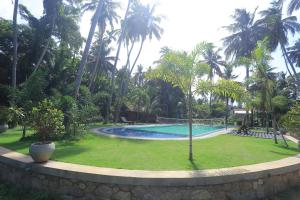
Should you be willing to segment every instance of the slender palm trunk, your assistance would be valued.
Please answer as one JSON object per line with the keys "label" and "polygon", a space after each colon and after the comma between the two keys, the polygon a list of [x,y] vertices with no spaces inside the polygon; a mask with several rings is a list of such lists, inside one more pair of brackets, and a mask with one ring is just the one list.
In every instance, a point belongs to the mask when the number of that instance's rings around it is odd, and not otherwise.
{"label": "slender palm trunk", "polygon": [[125,67],[126,69],[130,69],[130,57],[135,44],[135,42],[133,41],[129,51],[127,55],[127,59]]}
{"label": "slender palm trunk", "polygon": [[52,16],[52,18],[50,26],[50,30],[49,37],[46,42],[46,44],[43,49],[41,54],[33,71],[31,75],[32,76],[33,76],[40,66],[48,49],[50,44],[52,34],[54,27],[55,20],[55,16]]}
{"label": "slender palm trunk", "polygon": [[287,52],[284,45],[283,44],[279,44],[281,45],[281,50],[282,48],[283,53],[285,56],[294,74],[297,84],[298,88],[300,83],[299,77],[296,71],[294,66],[293,65],[293,64],[288,56]]}
{"label": "slender palm trunk", "polygon": [[286,68],[290,76],[296,81],[295,77],[294,76],[291,72],[288,65],[286,56],[283,54],[282,55],[283,57],[285,62]]}
{"label": "slender palm trunk", "polygon": [[89,84],[88,86],[90,90],[92,87],[92,83],[93,85],[94,78],[96,74],[97,69],[99,64],[102,52],[102,48],[103,44],[102,44],[104,32],[105,30],[105,26],[100,27],[100,24],[99,27],[99,31],[100,33],[98,45],[99,45],[98,49],[98,53],[96,59],[96,61],[94,67],[90,76]]}
{"label": "slender palm trunk", "polygon": [[[12,74],[12,86],[15,91],[16,87],[16,75],[17,61],[17,57],[18,39],[18,31],[17,22],[18,4],[18,0],[15,0],[14,5],[13,22],[13,57]],[[15,97],[15,92],[14,90],[13,101],[14,103]]]}
{"label": "slender palm trunk", "polygon": [[141,53],[143,47],[144,41],[145,43],[145,38],[143,38],[141,43],[139,51],[135,60],[130,70],[130,74],[131,74],[134,68]]}
{"label": "slender palm trunk", "polygon": [[125,13],[124,20],[123,24],[121,28],[121,33],[118,42],[118,47],[112,72],[111,89],[110,94],[108,99],[108,103],[106,109],[106,116],[105,121],[106,123],[109,121],[110,109],[112,103],[112,99],[114,94],[115,86],[115,73],[118,61],[121,48],[122,41],[124,36],[125,30],[124,30],[126,26],[127,20],[128,15],[131,2],[131,0],[128,0],[127,8]]}
{"label": "slender palm trunk", "polygon": [[[249,90],[249,82],[248,84],[249,76],[249,67],[247,64],[246,69],[246,88],[248,92]],[[247,108],[246,113],[246,120],[245,125],[248,126],[249,122],[249,111]]]}
{"label": "slender palm trunk", "polygon": [[[126,74],[121,74],[120,89],[119,93],[120,95],[119,100],[117,102],[115,116],[115,122],[119,121],[117,120],[119,119],[121,106],[123,102],[122,103],[123,98],[127,91],[127,84],[125,80],[125,78]],[[130,69],[130,56],[134,46],[135,42],[133,42],[127,56],[126,66],[125,64],[124,68],[126,71]],[[130,78],[130,75],[129,76]]]}
{"label": "slender palm trunk", "polygon": [[18,4],[18,0],[15,0],[14,5],[13,22],[13,56],[12,73],[12,86],[13,90],[12,95],[12,103],[15,104],[16,94],[16,85],[17,67],[17,63],[18,57],[17,59],[18,53],[17,49],[18,47],[18,31],[17,22]]}
{"label": "slender palm trunk", "polygon": [[274,111],[273,110],[272,117],[272,124],[273,130],[274,140],[275,144],[278,144],[277,137],[277,133],[276,120],[276,116]]}
{"label": "slender palm trunk", "polygon": [[83,74],[85,65],[86,65],[87,60],[89,51],[92,41],[93,36],[94,34],[98,19],[99,19],[104,2],[103,0],[99,0],[96,11],[93,17],[91,25],[85,47],[82,57],[77,73],[75,83],[75,91],[74,95],[76,99],[77,98],[79,93],[79,89],[81,84]]}
{"label": "slender palm trunk", "polygon": [[192,161],[193,161],[193,156],[192,139],[192,96],[191,85],[189,89],[188,100],[188,109],[189,125],[189,160]]}
{"label": "slender palm trunk", "polygon": [[226,96],[226,111],[225,120],[225,124],[226,130],[228,126],[228,122],[229,108],[229,98],[230,97]]}

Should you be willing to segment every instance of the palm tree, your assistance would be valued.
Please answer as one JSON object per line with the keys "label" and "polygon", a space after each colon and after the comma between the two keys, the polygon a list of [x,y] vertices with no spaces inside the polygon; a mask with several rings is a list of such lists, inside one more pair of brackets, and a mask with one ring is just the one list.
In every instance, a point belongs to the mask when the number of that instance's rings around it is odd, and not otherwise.
{"label": "palm tree", "polygon": [[[95,81],[96,80],[98,75],[105,74],[106,74],[108,77],[112,70],[114,57],[110,55],[113,50],[111,44],[114,39],[114,31],[111,31],[103,36],[101,44],[98,43],[98,39],[95,43],[92,49],[92,61],[89,63],[88,72],[90,74],[89,85],[88,85],[91,91],[93,90]],[[99,52],[101,52],[100,56]],[[102,73],[105,72],[107,73]]]}
{"label": "palm tree", "polygon": [[112,70],[111,86],[110,93],[108,100],[108,104],[106,108],[106,117],[105,122],[108,122],[109,119],[111,106],[115,88],[115,73],[119,57],[122,43],[124,39],[125,33],[125,29],[127,22],[127,20],[131,4],[133,0],[128,0],[128,2],[124,17],[123,21],[121,24],[121,28],[120,35],[118,41],[118,46],[115,58],[114,63]]}
{"label": "palm tree", "polygon": [[291,15],[292,13],[300,8],[300,1],[298,0],[291,0],[288,6],[288,14]]}
{"label": "palm tree", "polygon": [[[104,2],[98,21],[99,34],[98,37],[98,55],[96,59],[95,65],[90,75],[89,87],[91,87],[91,85],[95,76],[99,62],[101,61],[100,59],[102,52],[100,51],[104,48],[102,46],[103,38],[103,37],[108,25],[110,26],[111,33],[113,33],[114,29],[114,23],[118,23],[119,19],[119,16],[116,10],[120,7],[119,3],[116,2],[112,0],[103,0]],[[94,11],[95,10],[97,6],[98,0],[91,0],[93,1],[87,3],[83,5],[82,10],[83,8],[83,12],[90,11]]]}
{"label": "palm tree", "polygon": [[[266,122],[267,132],[269,132],[269,116],[273,109],[272,99],[274,95],[275,86],[276,82],[275,83],[276,77],[276,73],[272,72],[274,68],[270,67],[269,62],[272,58],[270,54],[270,52],[267,47],[267,40],[263,40],[265,41],[258,42],[257,47],[253,53],[252,58],[253,65],[255,66],[255,70],[253,75],[251,89],[259,93],[260,101],[260,109],[266,114],[267,124]],[[273,123],[274,130],[273,131],[275,142],[276,144],[277,142],[275,127],[275,120]]]}
{"label": "palm tree", "polygon": [[171,50],[162,57],[158,63],[159,64],[157,68],[153,70],[149,71],[147,75],[148,79],[161,79],[171,84],[171,85],[179,87],[185,95],[186,103],[188,108],[189,128],[189,160],[191,161],[193,160],[192,141],[192,104],[193,96],[195,92],[194,89],[197,85],[200,78],[207,74],[208,70],[208,66],[205,64],[200,62],[199,57],[201,55],[204,48],[203,43],[198,44],[191,53],[180,51],[175,51]]}
{"label": "palm tree", "polygon": [[[130,74],[131,74],[135,66],[140,55],[145,41],[147,37],[151,40],[152,40],[153,36],[158,40],[160,40],[163,30],[160,26],[161,21],[163,17],[158,15],[155,15],[155,11],[156,5],[150,6],[149,4],[145,6],[141,5],[140,3],[136,3],[134,8],[133,9],[134,11],[128,20],[128,26],[132,25],[131,29],[132,28],[136,29],[140,37],[141,41],[140,47],[137,55],[130,70]],[[135,23],[133,22],[136,21]]]}
{"label": "palm tree", "polygon": [[283,0],[276,0],[271,3],[271,7],[266,10],[261,11],[260,13],[263,19],[259,20],[259,26],[266,27],[267,29],[267,34],[269,41],[269,46],[271,51],[274,51],[279,45],[281,49],[283,54],[284,59],[286,60],[289,65],[288,67],[287,63],[286,66],[287,70],[290,66],[292,70],[294,78],[298,81],[298,85],[300,80],[295,69],[291,60],[288,55],[286,48],[286,45],[288,45],[288,34],[290,33],[294,35],[295,33],[300,31],[300,25],[297,21],[297,17],[293,16],[288,16],[290,17],[283,18],[282,14],[283,4]]}
{"label": "palm tree", "polygon": [[[256,9],[252,14],[245,9],[235,9],[235,13],[232,17],[234,21],[233,23],[225,27],[228,31],[232,32],[232,35],[228,36],[223,39],[223,43],[225,47],[225,55],[228,57],[232,57],[238,59],[242,57],[250,57],[251,53],[255,47],[257,41],[262,38],[262,28],[258,26],[254,19],[255,19]],[[250,78],[249,77],[249,66],[246,66],[246,79]]]}
{"label": "palm tree", "polygon": [[78,68],[78,69],[75,82],[75,91],[74,95],[76,99],[77,98],[79,93],[79,90],[82,78],[84,72],[84,68],[86,64],[89,51],[92,41],[93,36],[95,31],[96,26],[101,13],[101,12],[104,2],[105,1],[99,0],[96,10],[92,18],[92,20],[88,36],[84,50],[80,64]]}
{"label": "palm tree", "polygon": [[[224,70],[221,76],[224,79],[230,81],[232,81],[237,78],[237,75],[234,75],[233,72],[234,65],[230,64],[225,64],[224,66]],[[227,127],[229,112],[229,96],[227,95],[225,95],[226,107],[226,112],[225,121]]]}
{"label": "palm tree", "polygon": [[62,3],[61,0],[44,0],[43,3],[44,10],[45,14],[45,21],[46,23],[49,27],[47,33],[47,38],[42,51],[38,60],[35,66],[34,70],[32,74],[34,74],[37,70],[41,64],[48,49],[51,41],[51,37],[53,33],[53,31],[55,27],[55,22],[59,14],[59,11],[61,3]]}
{"label": "palm tree", "polygon": [[16,75],[17,61],[18,57],[17,59],[18,51],[17,53],[18,43],[18,30],[17,23],[18,5],[18,0],[15,0],[14,4],[13,21],[13,48],[14,46],[13,53],[13,57],[12,74],[12,86],[15,91],[16,87]]}
{"label": "palm tree", "polygon": [[[223,66],[224,66],[225,62],[223,61],[221,55],[220,57],[219,53],[221,49],[219,49],[215,51],[215,46],[211,43],[205,43],[205,48],[203,52],[202,53],[203,60],[200,62],[206,63],[210,68],[209,75],[208,73],[208,78],[211,82],[216,73],[220,78],[222,75],[222,73],[220,67]],[[209,98],[209,102],[210,112],[212,111],[212,94],[210,94]]]}

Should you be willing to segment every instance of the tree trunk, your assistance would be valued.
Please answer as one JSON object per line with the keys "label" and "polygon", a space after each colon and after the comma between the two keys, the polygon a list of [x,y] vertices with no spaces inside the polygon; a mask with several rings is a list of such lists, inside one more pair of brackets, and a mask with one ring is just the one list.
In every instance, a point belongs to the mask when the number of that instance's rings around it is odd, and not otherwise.
{"label": "tree trunk", "polygon": [[15,0],[14,5],[13,22],[13,57],[12,74],[12,86],[14,91],[13,98],[13,102],[15,101],[15,97],[16,81],[16,75],[17,61],[17,57],[18,39],[18,30],[17,23],[18,5],[18,0]]}
{"label": "tree trunk", "polygon": [[132,51],[134,47],[135,42],[133,40],[131,47],[127,56],[127,59],[125,67],[126,69],[130,69],[130,58]]}
{"label": "tree trunk", "polygon": [[273,130],[274,140],[275,144],[278,144],[277,137],[277,133],[276,120],[276,116],[273,110],[272,117],[272,124]]}
{"label": "tree trunk", "polygon": [[189,160],[192,161],[193,161],[193,156],[192,141],[192,96],[191,85],[190,87],[188,97],[188,108],[189,124]]}
{"label": "tree trunk", "polygon": [[226,98],[226,109],[225,122],[225,126],[227,130],[228,125],[228,121],[229,107],[229,99],[227,95]]}
{"label": "tree trunk", "polygon": [[[249,90],[249,82],[248,84],[249,76],[249,66],[246,66],[246,88],[248,92]],[[245,125],[248,126],[249,124],[249,111],[247,108],[246,113],[246,120]]]}
{"label": "tree trunk", "polygon": [[127,21],[127,18],[131,2],[131,0],[128,0],[127,8],[125,13],[124,20],[123,24],[121,28],[121,32],[118,43],[118,47],[115,59],[114,65],[112,71],[111,89],[110,94],[108,100],[108,104],[106,108],[106,117],[105,122],[107,123],[109,121],[110,109],[112,103],[112,99],[114,94],[115,76],[115,72],[117,65],[119,57],[121,46],[123,38],[125,32],[124,28],[125,29]]}
{"label": "tree trunk", "polygon": [[26,134],[26,125],[24,123],[22,130],[22,138],[21,139],[25,138]]}
{"label": "tree trunk", "polygon": [[281,45],[281,50],[282,48],[283,53],[285,56],[287,60],[290,65],[295,77],[297,84],[298,88],[300,83],[299,77],[296,71],[294,66],[293,65],[293,64],[287,54],[287,52],[284,45],[283,44],[279,44]]}
{"label": "tree trunk", "polygon": [[74,95],[76,99],[77,98],[79,93],[79,89],[81,84],[83,74],[85,65],[86,65],[87,60],[89,51],[92,41],[92,39],[94,34],[98,19],[99,19],[104,2],[103,0],[99,0],[96,11],[93,17],[91,25],[88,36],[85,47],[82,57],[77,73],[75,83],[75,91]]}
{"label": "tree trunk", "polygon": [[52,34],[54,27],[55,19],[54,15],[52,18],[50,30],[50,35],[46,43],[46,44],[43,49],[41,54],[35,67],[31,75],[32,77],[34,74],[38,69],[41,64],[48,49],[50,44]]}
{"label": "tree trunk", "polygon": [[139,51],[135,60],[130,70],[130,74],[131,74],[134,68],[141,53],[145,39],[146,38],[143,38],[141,43]]}
{"label": "tree trunk", "polygon": [[[126,74],[122,74],[121,75],[120,87],[119,95],[120,93],[120,98],[118,102],[117,103],[116,109],[115,112],[115,117],[114,121],[117,122],[119,118],[121,105],[122,103],[122,98],[126,92],[127,90],[127,85],[125,79]],[[128,54],[127,57],[126,65],[124,66],[125,72],[126,73],[127,69],[131,67],[129,66],[130,60],[130,56],[134,46],[135,42],[133,42],[130,49]]]}
{"label": "tree trunk", "polygon": [[294,78],[294,74],[293,76],[288,66],[287,59],[285,55],[284,56],[284,52],[283,55],[282,55],[284,59],[286,67],[287,70],[290,76],[296,81],[297,81],[295,77]]}
{"label": "tree trunk", "polygon": [[102,44],[104,32],[105,30],[105,26],[101,27],[100,26],[99,24],[99,33],[100,31],[98,46],[99,44],[98,52],[95,65],[94,66],[93,70],[90,76],[89,84],[88,86],[90,90],[91,90],[94,78],[96,74],[97,68],[99,64],[102,52],[102,45],[104,44]]}

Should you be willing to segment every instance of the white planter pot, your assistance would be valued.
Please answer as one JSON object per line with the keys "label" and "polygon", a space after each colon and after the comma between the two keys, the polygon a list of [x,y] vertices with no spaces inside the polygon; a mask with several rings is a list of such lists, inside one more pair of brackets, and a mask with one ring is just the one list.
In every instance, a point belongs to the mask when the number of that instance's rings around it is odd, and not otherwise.
{"label": "white planter pot", "polygon": [[46,162],[49,160],[55,149],[55,144],[54,142],[50,142],[48,143],[34,143],[29,147],[29,151],[30,155],[34,161],[34,162],[39,163]]}

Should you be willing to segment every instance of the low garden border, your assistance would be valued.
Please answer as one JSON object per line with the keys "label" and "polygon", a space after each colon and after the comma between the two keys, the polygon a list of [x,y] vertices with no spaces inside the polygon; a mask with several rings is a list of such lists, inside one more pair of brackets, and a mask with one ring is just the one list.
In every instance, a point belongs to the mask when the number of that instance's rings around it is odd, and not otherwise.
{"label": "low garden border", "polygon": [[251,165],[228,168],[193,171],[155,171],[133,170],[118,169],[95,167],[52,161],[42,164],[35,164],[30,157],[4,148],[0,146],[0,179],[24,187],[28,187],[58,195],[65,199],[98,199],[127,200],[131,199],[136,200],[164,200],[191,199],[195,200],[199,199],[259,199],[271,196],[292,186],[300,185],[300,155],[290,157],[276,161]]}

